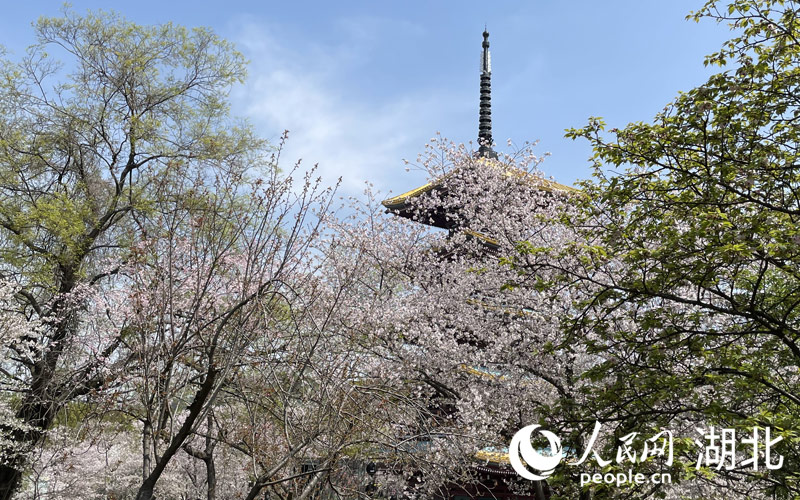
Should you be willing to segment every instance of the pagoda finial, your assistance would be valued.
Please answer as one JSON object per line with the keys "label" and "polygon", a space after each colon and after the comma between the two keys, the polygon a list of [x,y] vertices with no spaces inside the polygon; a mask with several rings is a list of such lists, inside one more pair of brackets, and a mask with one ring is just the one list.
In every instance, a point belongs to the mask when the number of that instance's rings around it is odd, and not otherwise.
{"label": "pagoda finial", "polygon": [[480,99],[479,122],[479,129],[478,140],[479,144],[478,155],[482,157],[497,158],[497,153],[493,151],[492,147],[491,114],[491,58],[489,48],[489,34],[485,26],[483,34],[480,80]]}

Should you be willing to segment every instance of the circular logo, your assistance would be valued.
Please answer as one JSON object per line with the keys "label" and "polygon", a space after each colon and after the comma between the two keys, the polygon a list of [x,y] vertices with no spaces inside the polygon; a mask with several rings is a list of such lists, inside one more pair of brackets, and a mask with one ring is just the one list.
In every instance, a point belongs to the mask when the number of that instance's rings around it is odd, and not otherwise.
{"label": "circular logo", "polygon": [[[533,448],[531,440],[533,432],[541,426],[534,424],[520,429],[513,437],[509,449],[509,457],[511,465],[518,474],[527,480],[543,480],[550,476],[562,459],[562,447],[559,437],[547,430],[539,430],[538,432],[547,439],[550,453],[545,456]],[[529,468],[538,471],[538,475],[530,472]]]}

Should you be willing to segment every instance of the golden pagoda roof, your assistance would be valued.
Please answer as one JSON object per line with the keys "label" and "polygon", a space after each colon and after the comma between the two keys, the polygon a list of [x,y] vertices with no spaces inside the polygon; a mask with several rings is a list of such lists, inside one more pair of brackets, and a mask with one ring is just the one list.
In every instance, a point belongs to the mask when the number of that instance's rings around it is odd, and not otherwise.
{"label": "golden pagoda roof", "polygon": [[[440,187],[444,179],[452,174],[448,173],[424,185],[393,197],[386,199],[382,203],[388,210],[398,210],[406,207],[408,200],[418,197],[423,194]],[[536,176],[527,172],[511,167],[506,167],[505,170],[507,175],[511,176],[524,177],[537,185],[539,189],[548,192],[576,193],[581,191],[579,189],[550,180]],[[482,161],[484,165],[489,163],[486,161]]]}
{"label": "golden pagoda roof", "polygon": [[480,460],[496,464],[510,464],[509,455],[507,451],[500,451],[493,448],[487,448],[479,451],[475,453],[474,457]]}

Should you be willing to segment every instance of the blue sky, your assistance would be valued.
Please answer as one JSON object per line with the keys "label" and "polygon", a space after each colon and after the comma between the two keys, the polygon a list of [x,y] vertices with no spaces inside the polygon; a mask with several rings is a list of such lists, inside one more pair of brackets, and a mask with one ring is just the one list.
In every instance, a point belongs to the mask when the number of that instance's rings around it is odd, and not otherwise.
{"label": "blue sky", "polygon": [[[480,34],[486,24],[491,34],[494,138],[502,151],[508,138],[519,144],[539,140],[538,154],[552,153],[542,165],[543,172],[568,185],[590,174],[588,144],[564,139],[564,128],[585,125],[588,116],[603,116],[610,126],[620,127],[632,121],[648,121],[678,93],[704,81],[711,72],[702,65],[703,56],[716,50],[730,34],[726,26],[707,20],[698,24],[684,19],[689,11],[701,8],[702,0],[573,0],[396,2],[380,1],[238,1],[214,2],[158,1],[116,2],[84,0],[71,2],[77,13],[100,8],[116,10],[137,23],[154,24],[170,21],[188,26],[208,26],[237,45],[251,62],[248,83],[233,92],[234,112],[250,119],[262,136],[276,140],[284,129],[290,129],[290,141],[284,159],[303,159],[304,164],[318,163],[327,181],[343,176],[343,193],[356,195],[368,180],[383,192],[402,192],[425,180],[420,172],[406,173],[402,159],[413,160],[436,131],[456,142],[474,141],[477,135]],[[7,3],[0,18],[0,44],[17,53],[34,40],[30,23],[42,15],[58,15],[62,2],[30,1]]]}

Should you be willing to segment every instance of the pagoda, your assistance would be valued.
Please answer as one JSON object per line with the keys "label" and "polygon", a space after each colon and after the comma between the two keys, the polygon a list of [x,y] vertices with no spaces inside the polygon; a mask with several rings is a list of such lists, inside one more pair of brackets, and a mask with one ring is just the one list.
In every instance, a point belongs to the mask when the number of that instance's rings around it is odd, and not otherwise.
{"label": "pagoda", "polygon": [[[491,110],[491,57],[489,49],[489,32],[484,30],[483,35],[480,74],[480,88],[478,141],[479,147],[476,155],[481,161],[477,162],[478,165],[506,168],[509,173],[513,175],[529,177],[531,182],[536,183],[538,189],[550,192],[559,192],[563,193],[578,192],[575,188],[564,185],[517,170],[513,171],[498,161],[498,155],[493,149]],[[452,232],[459,230],[458,223],[453,218],[449,217],[446,210],[442,207],[434,207],[422,215],[414,201],[430,192],[437,192],[439,196],[446,196],[445,178],[450,174],[446,174],[422,186],[383,201],[383,205],[390,213],[434,227],[445,229]],[[484,240],[491,246],[491,238],[485,235],[473,234]]]}
{"label": "pagoda", "polygon": [[[481,55],[478,139],[478,149],[475,154],[477,160],[469,165],[458,167],[424,185],[385,200],[381,203],[389,213],[433,227],[447,230],[452,235],[459,232],[478,239],[490,252],[500,247],[491,235],[478,233],[464,228],[458,217],[452,217],[453,207],[447,208],[438,203],[421,208],[421,197],[435,194],[437,200],[447,199],[447,177],[467,168],[499,168],[507,175],[515,176],[526,182],[530,182],[536,189],[555,194],[578,193],[577,189],[540,177],[504,164],[493,148],[491,113],[491,58],[489,48],[489,33],[484,29]],[[474,468],[475,484],[454,485],[449,488],[449,498],[455,500],[480,497],[510,500],[547,500],[550,496],[549,486],[543,481],[533,484],[534,490],[533,495],[521,495],[512,493],[503,481],[517,476],[510,466],[507,453],[485,448],[474,456],[479,463]],[[485,376],[486,372],[469,366],[466,370],[479,376]],[[490,307],[478,299],[477,303]]]}

